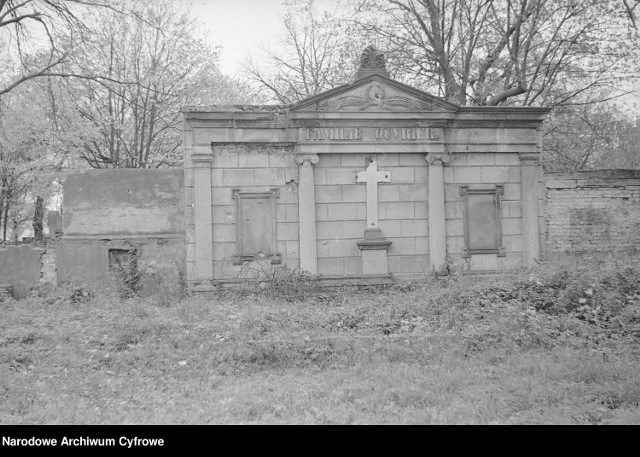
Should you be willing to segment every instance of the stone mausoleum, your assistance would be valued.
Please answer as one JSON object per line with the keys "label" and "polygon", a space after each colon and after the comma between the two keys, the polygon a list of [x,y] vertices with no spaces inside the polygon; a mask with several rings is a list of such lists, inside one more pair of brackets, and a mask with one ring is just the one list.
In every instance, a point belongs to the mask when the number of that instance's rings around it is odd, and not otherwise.
{"label": "stone mausoleum", "polygon": [[352,82],[291,105],[188,108],[184,110],[186,255],[186,278],[191,290],[209,290],[217,284],[236,281],[280,267],[305,270],[328,280],[374,281],[390,276],[413,277],[442,272],[453,265],[464,270],[502,270],[530,264],[544,253],[544,184],[539,158],[542,149],[541,124],[549,109],[525,107],[461,107],[388,78],[383,55],[371,47],[362,54],[361,67]]}

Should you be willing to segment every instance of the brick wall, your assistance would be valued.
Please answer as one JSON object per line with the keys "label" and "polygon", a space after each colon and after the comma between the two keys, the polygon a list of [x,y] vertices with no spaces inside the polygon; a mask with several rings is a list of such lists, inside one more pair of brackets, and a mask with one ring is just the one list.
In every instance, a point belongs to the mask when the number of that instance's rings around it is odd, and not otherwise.
{"label": "brick wall", "polygon": [[589,172],[563,173],[546,173],[546,233],[547,249],[549,253],[592,251],[610,251],[635,249],[640,248],[640,170],[600,170]]}

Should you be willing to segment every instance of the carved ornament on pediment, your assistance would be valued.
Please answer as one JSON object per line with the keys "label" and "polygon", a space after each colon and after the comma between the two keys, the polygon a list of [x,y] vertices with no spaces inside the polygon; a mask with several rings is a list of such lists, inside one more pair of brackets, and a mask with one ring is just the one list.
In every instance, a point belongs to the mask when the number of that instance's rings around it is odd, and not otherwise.
{"label": "carved ornament on pediment", "polygon": [[377,82],[375,82],[365,88],[364,97],[360,96],[344,96],[322,102],[318,106],[318,110],[325,111],[337,111],[349,108],[356,109],[362,111],[372,107],[388,111],[394,108],[403,108],[412,111],[418,111],[431,110],[432,106],[430,103],[403,96],[387,96],[384,86]]}

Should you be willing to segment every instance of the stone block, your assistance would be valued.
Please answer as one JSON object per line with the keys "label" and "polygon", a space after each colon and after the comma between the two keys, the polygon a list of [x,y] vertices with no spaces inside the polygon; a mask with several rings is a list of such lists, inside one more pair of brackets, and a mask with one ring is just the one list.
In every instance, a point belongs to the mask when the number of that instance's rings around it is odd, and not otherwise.
{"label": "stone block", "polygon": [[362,267],[362,261],[360,257],[350,257],[344,258],[344,270],[346,276],[361,276]]}
{"label": "stone block", "polygon": [[[428,181],[428,169],[425,165],[424,167],[416,167],[414,170],[414,174],[415,182],[418,183],[427,183]],[[445,167],[444,166],[443,171],[451,168]],[[445,177],[445,181],[446,183],[446,179]]]}
{"label": "stone block", "polygon": [[315,185],[315,193],[316,203],[338,203],[342,201],[342,190],[340,186],[321,186]]}
{"label": "stone block", "polygon": [[317,222],[316,232],[318,240],[337,239],[341,239],[344,237],[343,224],[342,222],[326,221],[328,222]]}
{"label": "stone block", "polygon": [[342,185],[342,202],[366,202],[366,185],[362,184],[354,184],[352,185]]}
{"label": "stone block", "polygon": [[269,155],[263,151],[258,151],[244,150],[238,152],[238,166],[241,168],[269,168]]}
{"label": "stone block", "polygon": [[[220,187],[224,186],[223,179],[223,169],[219,169],[217,168],[211,170],[211,179],[212,187]],[[192,173],[188,173],[191,174],[192,176]],[[192,187],[194,186],[189,186]]]}
{"label": "stone block", "polygon": [[506,251],[509,252],[522,252],[524,248],[524,241],[522,235],[504,235],[502,241]]}
{"label": "stone block", "polygon": [[503,218],[502,223],[502,233],[505,235],[522,235],[523,233],[522,222],[522,218]]}
{"label": "stone block", "polygon": [[463,221],[460,219],[449,219],[445,221],[446,233],[449,236],[464,236]]}
{"label": "stone block", "polygon": [[290,152],[280,151],[273,151],[268,154],[268,166],[271,168],[287,167],[288,168],[297,168],[297,164],[296,164],[292,154]]}
{"label": "stone block", "polygon": [[236,210],[235,206],[212,206],[212,222],[215,224],[236,224],[236,216],[235,214]]}
{"label": "stone block", "polygon": [[414,202],[414,210],[415,218],[418,219],[427,219],[428,217],[428,204],[425,200],[425,202]]}
{"label": "stone block", "polygon": [[[443,177],[445,184],[450,183],[454,183],[454,173],[455,167],[449,165],[443,167]],[[428,179],[424,182],[428,182]],[[418,181],[416,182],[420,182],[422,181]]]}
{"label": "stone block", "polygon": [[317,257],[320,258],[326,258],[330,257],[329,250],[329,245],[331,242],[331,240],[318,240],[316,244],[317,253]]}
{"label": "stone block", "polygon": [[277,239],[285,241],[294,241],[299,239],[299,227],[298,223],[282,223],[280,221],[277,225]]}
{"label": "stone block", "polygon": [[238,168],[239,164],[239,155],[237,151],[220,151],[213,154],[212,168]]}
{"label": "stone block", "polygon": [[318,164],[314,165],[314,167],[341,167],[341,154],[321,154],[318,159],[320,159]]}
{"label": "stone block", "polygon": [[404,273],[422,273],[426,275],[430,271],[429,264],[429,259],[427,255],[415,255],[411,256],[401,256],[401,271]]}
{"label": "stone block", "polygon": [[215,243],[226,242],[236,242],[236,229],[235,224],[233,225],[213,224],[213,240]]}
{"label": "stone block", "polygon": [[518,169],[521,164],[520,159],[518,154],[514,153],[501,153],[499,154],[495,154],[495,164],[504,166],[508,165],[517,166]]}
{"label": "stone block", "polygon": [[357,203],[334,203],[328,205],[328,220],[338,221],[341,220],[357,220]]}
{"label": "stone block", "polygon": [[255,174],[253,169],[224,169],[223,172],[223,185],[227,187],[255,186]]}
{"label": "stone block", "polygon": [[381,154],[377,155],[377,159],[380,167],[385,167],[400,166],[400,154],[394,153],[390,153],[388,154]]}
{"label": "stone block", "polygon": [[522,218],[522,202],[518,201],[502,201],[502,213],[503,217],[510,218]]}
{"label": "stone block", "polygon": [[296,241],[285,241],[286,249],[284,253],[282,253],[284,257],[289,259],[293,258],[298,259],[299,257],[299,243]]}
{"label": "stone block", "polygon": [[[235,204],[235,200],[232,199],[232,191],[228,188],[221,187],[219,188],[212,188],[212,205],[222,205],[227,206]],[[189,204],[189,199],[187,199],[187,204]]]}
{"label": "stone block", "polygon": [[361,259],[362,263],[362,272],[363,276],[368,275],[385,275],[389,272],[387,256],[387,249],[382,249],[380,250],[363,250]]}
{"label": "stone block", "polygon": [[504,183],[509,182],[509,167],[503,166],[496,166],[492,167],[481,167],[481,173],[482,183],[491,183],[500,184]]}
{"label": "stone block", "polygon": [[356,221],[347,221],[343,222],[343,235],[345,239],[360,239],[364,236],[364,232],[366,228],[366,221],[362,220]]}
{"label": "stone block", "polygon": [[463,202],[445,202],[445,219],[463,219],[463,209],[464,207]]}
{"label": "stone block", "polygon": [[340,154],[341,163],[341,167],[345,167],[366,168],[367,164],[365,158],[367,157],[363,154]]}
{"label": "stone block", "polygon": [[394,203],[380,203],[380,212],[384,214],[386,219],[415,219],[415,202],[396,202]]}
{"label": "stone block", "polygon": [[482,183],[481,171],[481,167],[471,167],[463,166],[454,168],[454,182],[460,184]]}
{"label": "stone block", "polygon": [[488,270],[490,271],[498,269],[498,258],[496,254],[481,254],[477,255],[472,255],[470,259],[469,266],[470,270]]}
{"label": "stone block", "polygon": [[396,183],[414,183],[415,179],[414,168],[410,167],[395,167],[389,168],[380,171],[391,171],[391,182]]}
{"label": "stone block", "polygon": [[428,189],[426,183],[418,183],[414,184],[404,184],[400,185],[400,201],[404,202],[411,201],[426,201],[428,198]]}
{"label": "stone block", "polygon": [[447,254],[459,254],[463,252],[464,246],[464,236],[447,236],[446,238]]}
{"label": "stone block", "polygon": [[278,205],[280,208],[280,206],[284,206],[285,208],[285,219],[283,219],[287,222],[298,222],[299,220],[299,206],[295,204],[288,204],[286,205]]}
{"label": "stone block", "polygon": [[359,250],[354,240],[329,240],[328,243],[329,257],[355,257],[359,255]]}
{"label": "stone block", "polygon": [[288,185],[280,187],[279,198],[278,203],[283,204],[298,204],[298,189],[297,185]]}
{"label": "stone block", "polygon": [[255,169],[255,185],[260,186],[281,186],[285,184],[285,169],[281,168],[266,168],[262,169]]}
{"label": "stone block", "polygon": [[509,169],[508,173],[509,177],[508,181],[512,183],[520,183],[521,181],[521,167],[517,166],[510,166]]}
{"label": "stone block", "polygon": [[316,213],[316,221],[318,222],[323,221],[327,221],[328,219],[328,204],[317,204],[315,205]]}
{"label": "stone block", "polygon": [[514,184],[510,183],[508,184],[504,184],[504,194],[502,198],[503,201],[522,201],[521,188],[521,184]]}
{"label": "stone block", "polygon": [[426,220],[401,220],[401,237],[422,237],[428,235],[428,225]]}
{"label": "stone block", "polygon": [[379,227],[383,233],[386,238],[393,237],[399,237],[401,233],[401,224],[400,220],[379,220]]}
{"label": "stone block", "polygon": [[517,268],[523,264],[523,258],[521,252],[513,253],[509,253],[508,251],[505,257],[498,257],[498,263],[499,269],[504,270],[506,269],[511,270]]}
{"label": "stone block", "polygon": [[400,190],[399,186],[393,184],[382,184],[378,185],[378,202],[387,202],[391,201],[395,202],[400,201]]}
{"label": "stone block", "polygon": [[415,238],[391,238],[385,233],[386,238],[392,240],[392,244],[389,250],[389,255],[414,255],[416,252],[416,242]]}
{"label": "stone block", "polygon": [[344,258],[318,258],[318,271],[319,275],[335,276],[339,275],[341,276],[345,274],[344,265]]}
{"label": "stone block", "polygon": [[488,166],[496,164],[496,156],[499,154],[484,152],[482,153],[471,153],[466,155],[466,165],[471,166]]}
{"label": "stone block", "polygon": [[425,255],[429,253],[428,240],[428,233],[421,236],[417,236],[415,239],[415,254],[420,255]]}

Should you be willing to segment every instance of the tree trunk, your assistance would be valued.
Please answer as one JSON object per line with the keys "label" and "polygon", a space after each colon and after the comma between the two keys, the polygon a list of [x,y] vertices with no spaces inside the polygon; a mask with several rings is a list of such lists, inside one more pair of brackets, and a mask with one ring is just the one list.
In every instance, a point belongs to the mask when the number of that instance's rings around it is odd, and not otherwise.
{"label": "tree trunk", "polygon": [[[7,200],[5,203],[4,213],[4,217],[3,236],[3,242],[6,242],[7,228],[8,221],[9,203]],[[0,213],[0,217],[2,216]]]}
{"label": "tree trunk", "polygon": [[44,214],[44,202],[41,196],[37,196],[35,204],[35,212],[33,221],[34,237],[34,243],[42,243],[44,238],[43,228]]}

